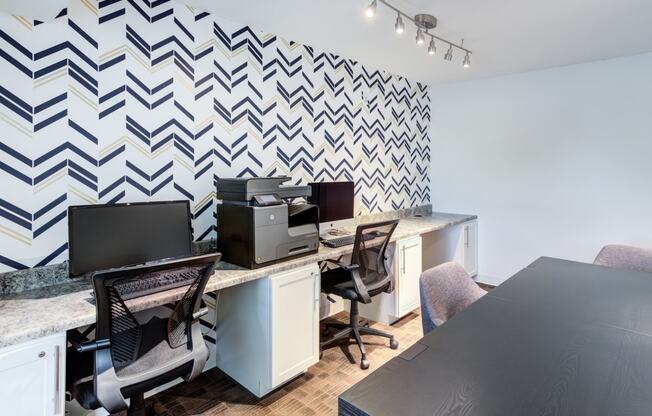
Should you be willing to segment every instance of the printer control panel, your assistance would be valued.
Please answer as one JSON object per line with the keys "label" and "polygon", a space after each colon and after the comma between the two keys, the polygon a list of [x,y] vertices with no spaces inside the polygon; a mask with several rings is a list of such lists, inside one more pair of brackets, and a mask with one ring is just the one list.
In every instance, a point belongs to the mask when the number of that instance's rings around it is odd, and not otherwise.
{"label": "printer control panel", "polygon": [[274,194],[262,194],[260,195],[256,195],[253,197],[254,201],[257,206],[270,206],[279,205],[283,203],[281,199],[278,195]]}

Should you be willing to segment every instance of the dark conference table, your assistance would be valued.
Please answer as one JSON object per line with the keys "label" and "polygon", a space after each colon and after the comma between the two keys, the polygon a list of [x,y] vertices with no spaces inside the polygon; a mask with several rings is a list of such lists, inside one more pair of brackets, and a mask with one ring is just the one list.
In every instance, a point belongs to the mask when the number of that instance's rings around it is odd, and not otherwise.
{"label": "dark conference table", "polygon": [[652,274],[626,271],[557,259],[542,257],[368,376],[339,397],[339,414],[345,416],[372,415],[523,416],[554,415],[581,416],[652,416]]}

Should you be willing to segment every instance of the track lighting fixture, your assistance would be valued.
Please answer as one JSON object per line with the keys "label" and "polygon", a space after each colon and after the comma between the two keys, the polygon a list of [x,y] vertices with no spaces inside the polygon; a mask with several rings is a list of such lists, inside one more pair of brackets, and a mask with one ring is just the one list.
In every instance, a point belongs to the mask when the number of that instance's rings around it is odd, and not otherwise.
{"label": "track lighting fixture", "polygon": [[370,18],[374,17],[376,13],[377,7],[377,0],[373,0],[367,8],[365,12],[366,16]]}
{"label": "track lighting fixture", "polygon": [[428,48],[428,54],[431,55],[435,55],[436,51],[436,47],[434,39],[432,37]]}
{"label": "track lighting fixture", "polygon": [[468,52],[467,52],[464,59],[463,63],[463,67],[466,68],[470,67],[470,56]]}
{"label": "track lighting fixture", "polygon": [[416,40],[417,45],[424,45],[428,36],[431,39],[427,50],[429,55],[436,55],[436,48],[435,39],[449,45],[444,57],[444,61],[453,61],[453,48],[457,49],[465,53],[463,61],[463,67],[468,68],[471,63],[470,56],[472,52],[464,46],[464,40],[459,44],[447,40],[432,33],[438,24],[437,18],[429,14],[417,14],[412,18],[386,0],[373,0],[365,10],[365,15],[370,18],[374,17],[377,11],[378,1],[387,7],[397,13],[395,25],[395,32],[400,35],[406,31],[403,17],[413,23],[417,27]]}
{"label": "track lighting fixture", "polygon": [[453,55],[453,48],[451,44],[449,44],[449,47],[445,55],[444,56],[444,60],[448,61],[452,61]]}
{"label": "track lighting fixture", "polygon": [[395,30],[397,34],[401,34],[404,32],[405,28],[405,26],[400,14],[401,13],[397,14],[397,17],[395,25]]}
{"label": "track lighting fixture", "polygon": [[421,45],[425,43],[425,37],[423,32],[420,27],[419,29],[418,27],[416,37],[416,41],[417,45]]}

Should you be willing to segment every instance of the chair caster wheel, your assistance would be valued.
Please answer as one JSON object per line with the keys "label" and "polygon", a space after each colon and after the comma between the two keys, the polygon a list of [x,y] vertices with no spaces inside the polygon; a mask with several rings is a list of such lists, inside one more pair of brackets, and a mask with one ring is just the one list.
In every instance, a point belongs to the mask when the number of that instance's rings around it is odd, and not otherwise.
{"label": "chair caster wheel", "polygon": [[390,341],[390,348],[394,350],[396,350],[399,346],[398,340],[397,342],[395,339],[396,338],[391,338]]}
{"label": "chair caster wheel", "polygon": [[368,369],[370,364],[369,365],[369,361],[365,359],[362,359],[360,364],[360,368],[364,370]]}

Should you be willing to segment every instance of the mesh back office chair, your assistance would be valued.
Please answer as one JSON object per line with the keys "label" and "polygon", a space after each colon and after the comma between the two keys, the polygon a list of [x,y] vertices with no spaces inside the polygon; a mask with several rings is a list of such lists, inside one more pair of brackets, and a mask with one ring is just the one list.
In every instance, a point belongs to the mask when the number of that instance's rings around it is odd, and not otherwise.
{"label": "mesh back office chair", "polygon": [[398,344],[393,335],[365,326],[360,326],[359,319],[359,303],[371,303],[373,297],[383,292],[393,292],[392,264],[393,258],[393,249],[389,249],[389,241],[399,221],[393,220],[358,226],[350,265],[345,265],[338,261],[326,260],[339,267],[322,272],[322,290],[328,294],[334,294],[351,301],[350,320],[349,324],[330,323],[325,326],[340,329],[332,338],[321,343],[322,349],[339,341],[353,337],[361,351],[361,368],[366,369],[370,366],[366,358],[366,351],[360,335],[375,335],[390,339],[390,347],[394,349],[398,348]]}
{"label": "mesh back office chair", "polygon": [[[103,406],[111,414],[128,408],[124,398],[131,398],[127,415],[146,415],[144,392],[181,377],[187,382],[201,373],[209,354],[200,329],[199,318],[206,310],[200,310],[201,298],[207,282],[214,270],[220,254],[182,260],[169,262],[165,265],[142,267],[96,273],[93,278],[97,317],[96,340],[79,343],[72,341],[73,347],[69,348],[67,366],[67,391],[86,409],[96,409]],[[126,282],[144,278],[156,273],[173,273],[177,271],[196,275],[182,297],[172,309],[164,304],[133,313],[127,305],[139,302],[139,297],[126,302],[122,299],[120,286]],[[165,291],[150,296],[165,296]]]}
{"label": "mesh back office chair", "polygon": [[632,246],[618,245],[607,245],[602,248],[594,261],[594,264],[614,268],[652,273],[652,249],[641,248]]}

